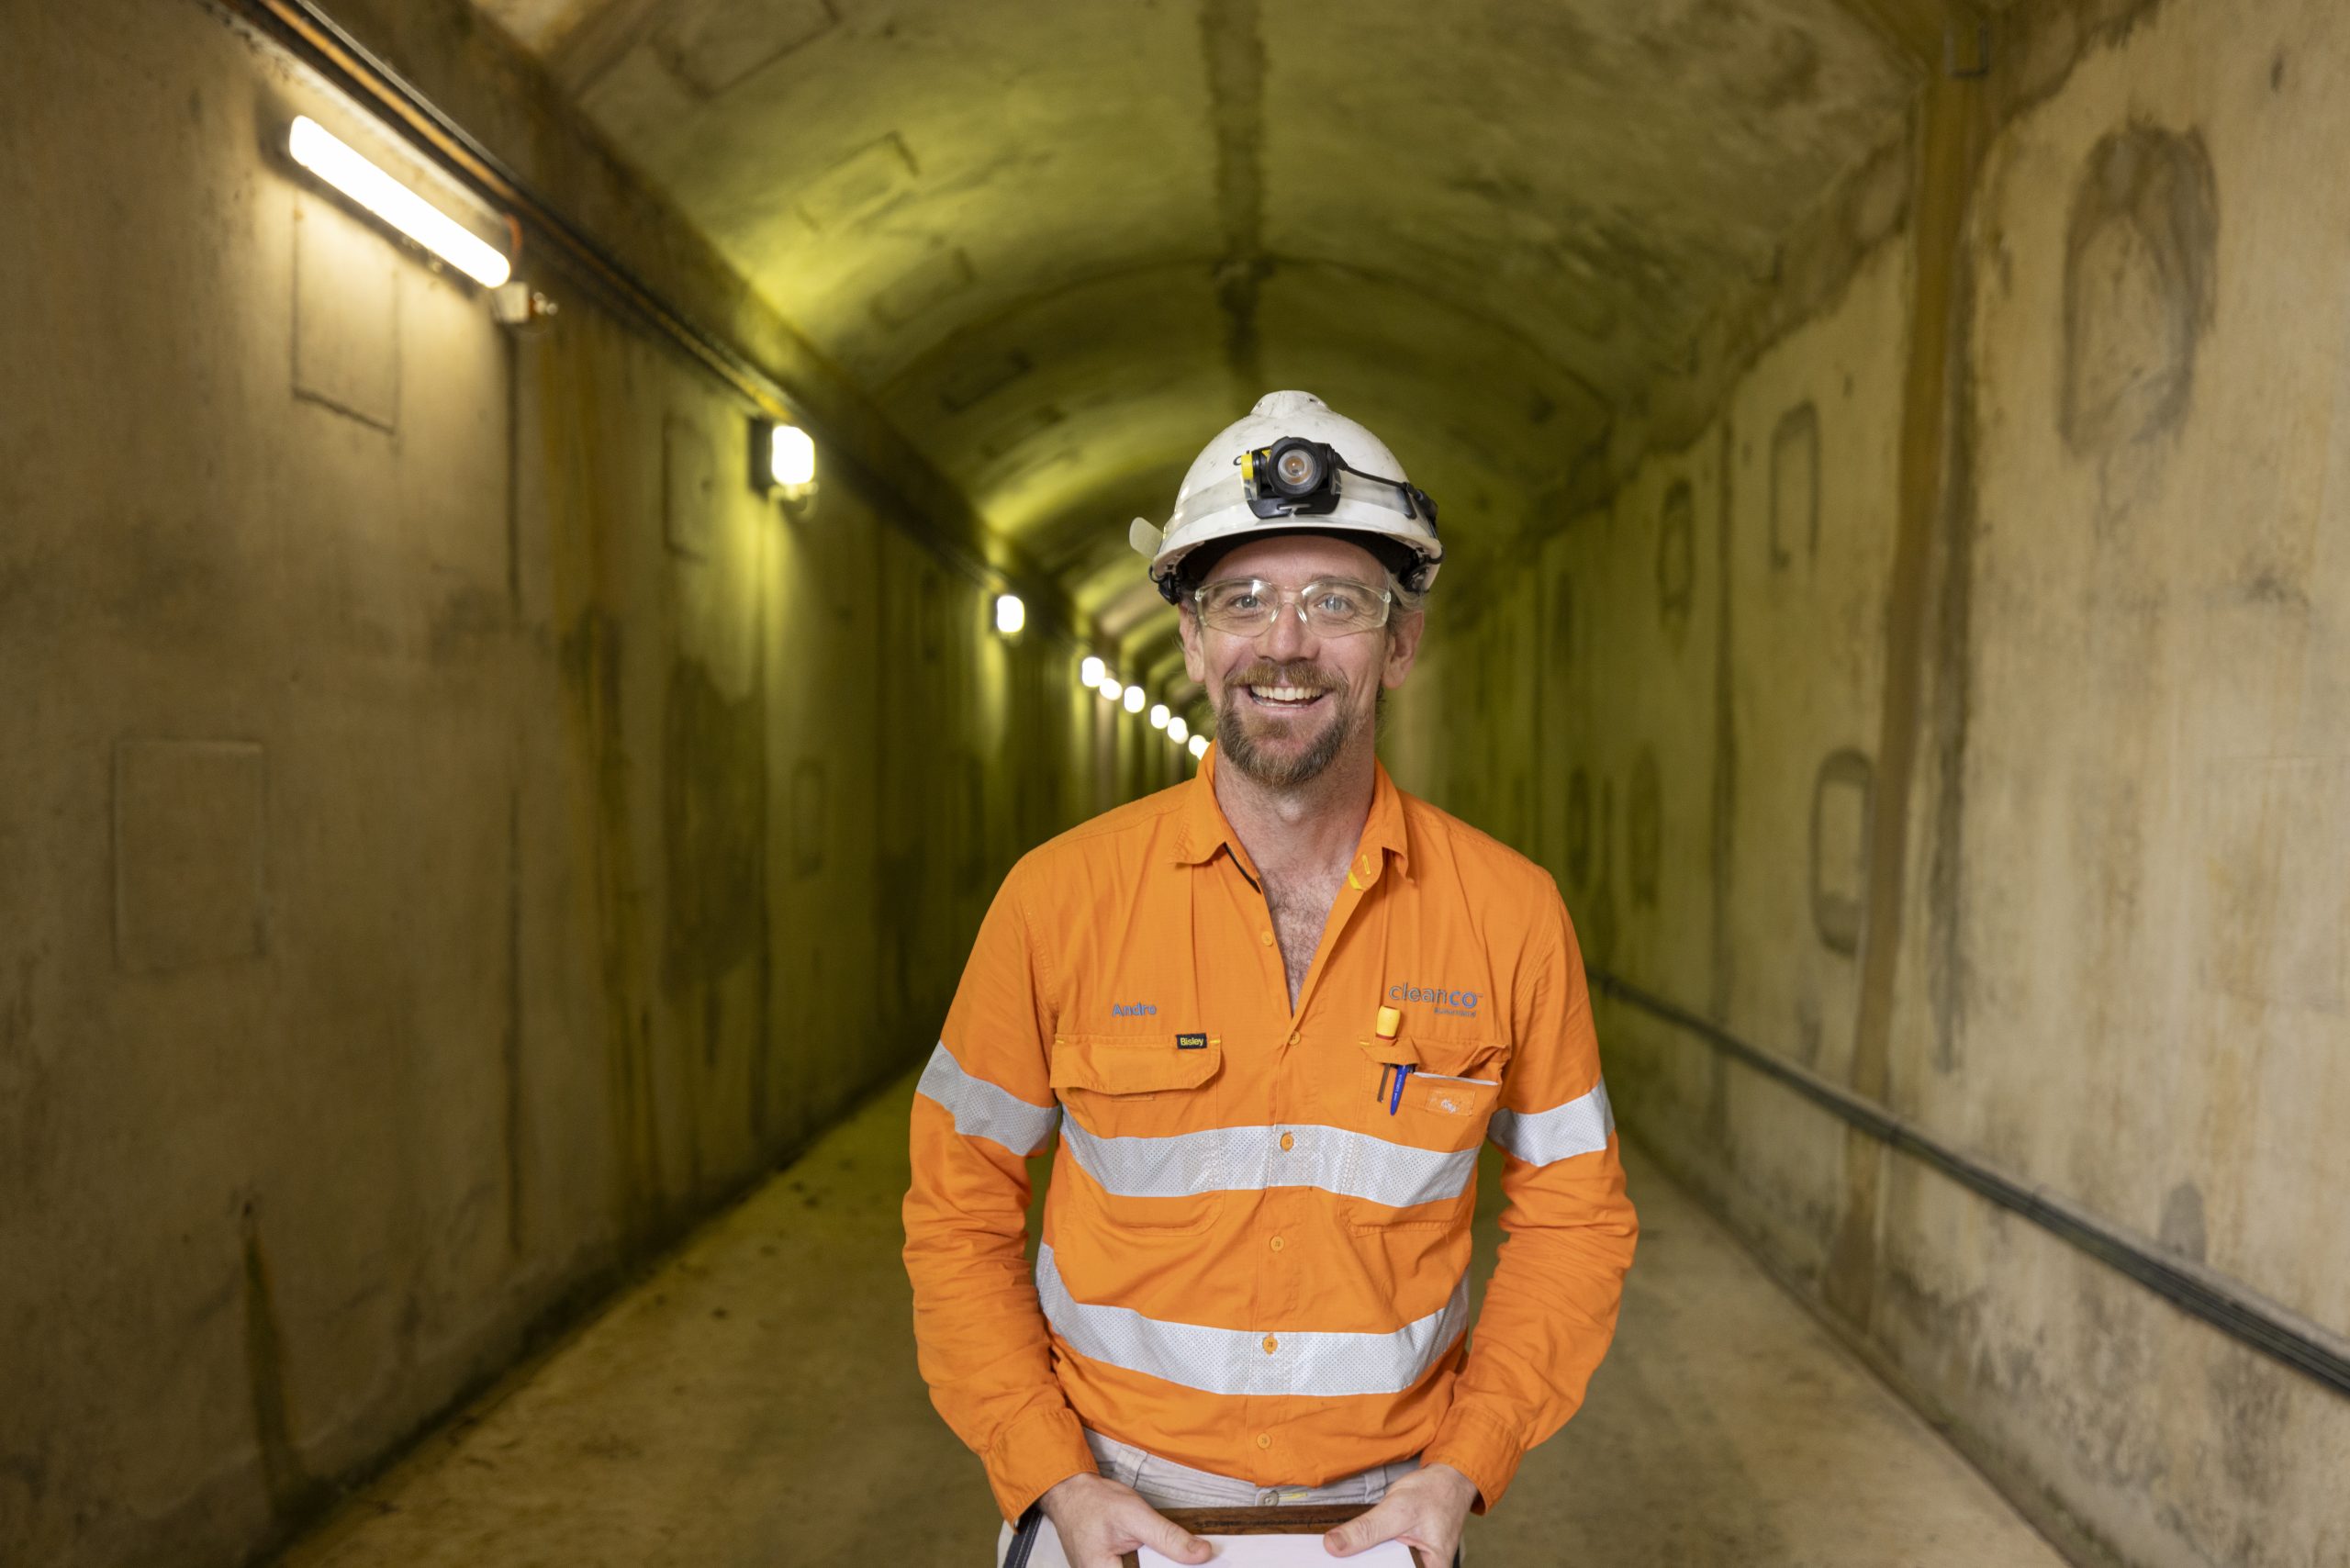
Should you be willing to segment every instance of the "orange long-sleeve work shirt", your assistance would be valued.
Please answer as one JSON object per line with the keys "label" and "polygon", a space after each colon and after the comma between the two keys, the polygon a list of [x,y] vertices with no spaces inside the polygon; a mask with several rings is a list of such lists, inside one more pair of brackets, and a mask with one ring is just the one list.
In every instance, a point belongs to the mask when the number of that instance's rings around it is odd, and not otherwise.
{"label": "orange long-sleeve work shirt", "polygon": [[[1181,1463],[1259,1484],[1314,1484],[1418,1452],[1463,1471],[1490,1506],[1528,1450],[1570,1417],[1611,1338],[1636,1238],[1573,931],[1550,878],[1521,856],[1378,778],[1364,833],[1293,1010],[1260,879],[1214,800],[1214,751],[1195,778],[1085,823],[1027,855],[1006,879],[984,922],[911,1114],[912,1182],[903,1208],[920,1366],[946,1420],[981,1458],[1006,1518],[1067,1475],[1093,1470],[1085,1426]],[[1470,1344],[1468,1282],[1478,1148],[1488,1137],[1504,1152],[1505,1242]],[[1034,1273],[1025,1262],[1026,1165],[1059,1132]],[[1379,1032],[1382,1006],[1400,1014],[1392,1036]]]}

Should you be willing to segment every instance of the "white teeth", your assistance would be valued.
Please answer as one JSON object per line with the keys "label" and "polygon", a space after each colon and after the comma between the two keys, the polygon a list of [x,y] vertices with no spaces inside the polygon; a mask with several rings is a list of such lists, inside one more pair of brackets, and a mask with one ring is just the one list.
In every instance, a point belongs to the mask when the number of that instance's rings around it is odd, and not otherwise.
{"label": "white teeth", "polygon": [[1261,700],[1296,703],[1309,700],[1322,694],[1318,689],[1296,688],[1272,688],[1253,686],[1248,689],[1252,695]]}

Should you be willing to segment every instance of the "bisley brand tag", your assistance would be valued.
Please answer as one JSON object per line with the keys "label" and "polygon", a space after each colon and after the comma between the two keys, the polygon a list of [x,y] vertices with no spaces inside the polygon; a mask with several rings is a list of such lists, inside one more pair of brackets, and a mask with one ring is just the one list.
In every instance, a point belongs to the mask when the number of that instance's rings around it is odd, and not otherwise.
{"label": "bisley brand tag", "polygon": [[1180,1034],[1175,1036],[1178,1049],[1188,1050],[1204,1049],[1207,1045],[1207,1036],[1203,1033]]}

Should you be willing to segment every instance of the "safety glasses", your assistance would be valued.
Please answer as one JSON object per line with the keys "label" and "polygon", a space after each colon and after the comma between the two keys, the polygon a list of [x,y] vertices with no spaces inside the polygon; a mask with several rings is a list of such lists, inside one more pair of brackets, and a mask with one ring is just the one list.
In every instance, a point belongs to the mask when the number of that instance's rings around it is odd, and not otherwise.
{"label": "safety glasses", "polygon": [[1342,577],[1318,578],[1292,591],[1261,579],[1226,579],[1202,585],[1192,595],[1201,620],[1208,626],[1231,634],[1253,638],[1273,629],[1285,605],[1293,605],[1302,622],[1315,637],[1329,638],[1366,633],[1384,625],[1391,614],[1393,592]]}

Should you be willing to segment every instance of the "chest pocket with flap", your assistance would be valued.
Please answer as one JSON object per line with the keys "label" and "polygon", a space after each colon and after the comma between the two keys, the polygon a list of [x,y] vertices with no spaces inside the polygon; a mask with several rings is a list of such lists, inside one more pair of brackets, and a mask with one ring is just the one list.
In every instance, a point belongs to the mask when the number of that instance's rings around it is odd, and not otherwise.
{"label": "chest pocket with flap", "polygon": [[[1500,1083],[1511,1054],[1506,1042],[1443,1039],[1409,1034],[1394,1039],[1373,1038],[1362,1041],[1360,1059],[1342,1082],[1346,1103],[1337,1122],[1387,1139],[1440,1150],[1473,1149],[1482,1141],[1489,1117],[1499,1103]],[[1399,1064],[1411,1064],[1399,1099],[1394,1095],[1394,1072]]]}
{"label": "chest pocket with flap", "polygon": [[1069,1113],[1063,1127],[1069,1152],[1098,1191],[1103,1215],[1113,1226],[1176,1235],[1202,1230],[1212,1221],[1224,1196],[1213,1178],[1221,1166],[1214,1157],[1214,1108],[1223,1062],[1220,1038],[1211,1036],[1188,1049],[1170,1036],[1056,1035],[1050,1058],[1050,1084]]}
{"label": "chest pocket with flap", "polygon": [[1053,1090],[1102,1137],[1147,1137],[1181,1130],[1182,1112],[1170,1105],[1150,1105],[1162,1095],[1192,1095],[1212,1083],[1225,1066],[1225,1041],[1213,1035],[1199,1037],[1199,1047],[1181,1047],[1171,1035],[1054,1035],[1053,1039]]}

